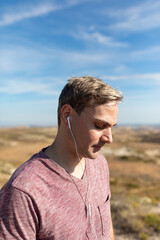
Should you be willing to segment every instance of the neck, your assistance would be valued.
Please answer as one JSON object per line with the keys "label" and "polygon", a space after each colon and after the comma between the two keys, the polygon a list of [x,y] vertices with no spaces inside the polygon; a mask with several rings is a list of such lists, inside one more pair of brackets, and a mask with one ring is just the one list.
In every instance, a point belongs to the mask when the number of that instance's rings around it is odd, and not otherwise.
{"label": "neck", "polygon": [[85,159],[83,158],[79,159],[76,153],[76,152],[74,144],[73,142],[70,148],[69,145],[67,141],[64,141],[64,137],[62,138],[58,135],[57,134],[55,141],[45,150],[45,154],[50,158],[52,159],[61,166],[68,172],[72,175],[80,179],[82,178],[84,172],[85,166]]}

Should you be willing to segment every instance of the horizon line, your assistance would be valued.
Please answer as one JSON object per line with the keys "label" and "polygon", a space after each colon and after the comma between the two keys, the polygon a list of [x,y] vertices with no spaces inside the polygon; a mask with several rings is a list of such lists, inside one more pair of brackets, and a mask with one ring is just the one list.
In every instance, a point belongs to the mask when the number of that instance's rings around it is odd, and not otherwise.
{"label": "horizon line", "polygon": [[[22,125],[19,124],[15,125],[0,125],[0,129],[11,128],[56,128],[59,126],[56,124],[40,125],[36,124]],[[160,128],[160,124],[158,123],[121,123],[117,124],[114,128],[123,127],[156,127]]]}

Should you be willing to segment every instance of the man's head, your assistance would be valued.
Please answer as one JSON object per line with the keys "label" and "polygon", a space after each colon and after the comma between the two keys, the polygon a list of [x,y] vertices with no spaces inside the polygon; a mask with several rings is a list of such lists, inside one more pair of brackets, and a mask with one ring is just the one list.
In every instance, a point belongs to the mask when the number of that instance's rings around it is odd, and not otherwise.
{"label": "man's head", "polygon": [[95,106],[113,102],[119,102],[122,100],[123,96],[120,92],[116,91],[116,90],[99,79],[94,77],[89,76],[85,76],[83,77],[76,77],[69,79],[67,84],[64,87],[61,93],[59,98],[58,113],[58,125],[60,126],[61,117],[60,116],[62,107],[66,104],[68,104],[79,114],[83,111],[85,107]]}

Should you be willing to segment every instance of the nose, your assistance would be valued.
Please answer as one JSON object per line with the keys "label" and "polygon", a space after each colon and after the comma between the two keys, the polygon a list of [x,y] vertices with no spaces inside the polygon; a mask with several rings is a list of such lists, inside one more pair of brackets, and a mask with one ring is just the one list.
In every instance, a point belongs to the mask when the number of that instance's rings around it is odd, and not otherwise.
{"label": "nose", "polygon": [[108,128],[104,130],[102,136],[101,137],[101,141],[102,141],[109,144],[113,142],[112,133],[112,132],[111,128]]}

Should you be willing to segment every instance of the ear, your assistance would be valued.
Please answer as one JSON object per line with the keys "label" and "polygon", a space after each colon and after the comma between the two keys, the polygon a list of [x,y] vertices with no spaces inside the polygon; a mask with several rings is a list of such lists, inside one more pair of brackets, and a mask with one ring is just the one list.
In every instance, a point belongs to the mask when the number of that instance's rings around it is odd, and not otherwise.
{"label": "ear", "polygon": [[73,108],[70,106],[72,105],[67,104],[63,105],[63,107],[61,109],[61,123],[66,126],[68,126],[67,116],[68,118],[68,116],[72,116],[73,112]]}

